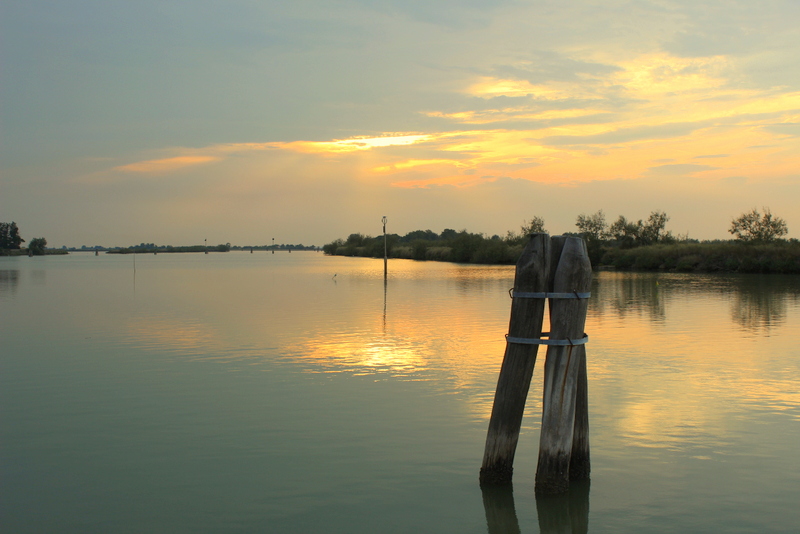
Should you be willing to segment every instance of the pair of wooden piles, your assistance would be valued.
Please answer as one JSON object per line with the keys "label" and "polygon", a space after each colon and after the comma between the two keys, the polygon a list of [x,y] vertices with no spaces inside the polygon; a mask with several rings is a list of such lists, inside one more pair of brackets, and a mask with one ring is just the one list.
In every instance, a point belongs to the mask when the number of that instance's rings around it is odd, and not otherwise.
{"label": "pair of wooden piles", "polygon": [[[513,462],[520,431],[522,418],[540,342],[547,345],[544,379],[543,415],[535,489],[537,494],[555,494],[568,491],[571,480],[588,480],[590,471],[587,380],[584,330],[592,273],[585,242],[579,238],[533,233],[517,264],[507,345],[497,387],[479,479],[482,485],[510,484],[512,480]],[[544,306],[549,299],[550,331],[543,333]]]}

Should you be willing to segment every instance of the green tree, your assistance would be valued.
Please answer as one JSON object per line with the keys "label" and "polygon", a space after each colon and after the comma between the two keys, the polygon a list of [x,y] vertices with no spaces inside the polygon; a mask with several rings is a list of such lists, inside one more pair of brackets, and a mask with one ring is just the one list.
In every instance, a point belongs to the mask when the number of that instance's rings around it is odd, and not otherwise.
{"label": "green tree", "polygon": [[524,221],[521,227],[521,232],[524,237],[534,233],[546,233],[545,226],[545,222],[543,218],[538,216],[534,216],[530,221]]}
{"label": "green tree", "polygon": [[450,241],[451,251],[453,261],[460,263],[467,263],[473,261],[475,254],[480,247],[484,240],[482,234],[475,234],[462,230],[457,236]]}
{"label": "green tree", "polygon": [[440,235],[440,239],[443,240],[451,240],[455,238],[458,234],[454,229],[451,229],[447,228],[442,231]]}
{"label": "green tree", "polygon": [[769,242],[774,241],[788,233],[788,228],[786,222],[780,217],[773,216],[768,208],[764,208],[764,214],[759,213],[755,208],[751,211],[743,214],[732,221],[729,233],[733,234],[737,240],[745,242]]}
{"label": "green tree", "polygon": [[439,239],[439,235],[428,229],[424,231],[420,230],[413,231],[408,233],[399,240],[402,242],[414,242],[419,240],[428,241],[436,241]]}
{"label": "green tree", "polygon": [[603,241],[609,237],[609,232],[604,213],[602,209],[595,213],[590,215],[581,214],[577,217],[576,224],[582,235],[587,241]]}
{"label": "green tree", "polygon": [[641,246],[673,242],[674,238],[671,233],[665,229],[666,224],[669,220],[669,216],[665,212],[653,211],[646,222],[642,221],[641,219],[636,222],[628,221],[624,216],[620,215],[618,220],[609,227],[609,232],[612,238],[617,241],[621,248],[631,248]]}
{"label": "green tree", "polygon": [[43,238],[33,238],[30,243],[28,249],[31,255],[44,255],[47,243],[46,239],[42,237]]}
{"label": "green tree", "polygon": [[576,225],[580,231],[580,235],[586,240],[587,250],[592,265],[597,265],[601,262],[604,251],[603,248],[607,239],[611,236],[605,219],[605,215],[602,209],[591,215],[580,214],[576,220]]}
{"label": "green tree", "polygon": [[611,237],[618,243],[621,248],[630,248],[635,247],[639,243],[643,225],[641,220],[636,223],[628,221],[624,216],[620,215],[618,219],[610,226],[609,231]]}
{"label": "green tree", "polygon": [[342,239],[338,239],[330,243],[326,244],[322,247],[324,253],[330,255],[334,255],[339,247],[343,247],[345,243]]}
{"label": "green tree", "polygon": [[670,218],[665,212],[659,211],[652,211],[646,223],[641,224],[640,245],[647,245],[670,242],[674,240],[671,233],[665,229],[666,225]]}
{"label": "green tree", "polygon": [[0,223],[0,249],[20,249],[21,243],[26,241],[20,237],[18,228],[15,222],[7,223],[4,222]]}
{"label": "green tree", "polygon": [[508,245],[518,245],[527,243],[528,237],[530,234],[537,233],[546,233],[544,225],[545,223],[543,218],[535,215],[530,221],[524,220],[519,233],[516,233],[510,230],[507,233],[505,240]]}
{"label": "green tree", "polygon": [[354,233],[349,235],[347,239],[346,244],[352,246],[363,246],[366,240],[371,238],[370,236],[366,236],[360,233]]}

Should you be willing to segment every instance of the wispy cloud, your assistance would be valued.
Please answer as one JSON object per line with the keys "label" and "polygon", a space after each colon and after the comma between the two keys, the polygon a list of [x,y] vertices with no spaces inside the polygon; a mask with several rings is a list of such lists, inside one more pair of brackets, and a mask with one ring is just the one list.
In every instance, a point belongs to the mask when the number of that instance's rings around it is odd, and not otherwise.
{"label": "wispy cloud", "polygon": [[693,175],[699,172],[707,171],[717,169],[716,167],[706,165],[688,164],[668,164],[666,165],[661,165],[649,168],[648,171],[649,174],[662,176],[669,175],[679,175],[683,176],[688,175]]}
{"label": "wispy cloud", "polygon": [[[181,147],[163,150],[166,152],[175,151],[176,155],[154,159],[146,159],[116,166],[110,169],[111,173],[147,175],[161,175],[178,172],[188,168],[223,161],[233,156],[251,154],[274,150],[295,152],[312,155],[338,155],[385,148],[409,146],[431,140],[434,136],[427,134],[408,134],[388,133],[383,135],[370,137],[362,136],[326,141],[256,142],[218,144],[200,148]],[[432,163],[420,160],[413,162],[404,162],[384,167],[383,170],[394,169],[406,169]]]}
{"label": "wispy cloud", "polygon": [[177,171],[189,167],[220,161],[221,157],[206,155],[198,155],[194,156],[178,156],[160,159],[154,159],[131,163],[119,166],[113,168],[114,171],[125,173],[148,174],[162,174]]}

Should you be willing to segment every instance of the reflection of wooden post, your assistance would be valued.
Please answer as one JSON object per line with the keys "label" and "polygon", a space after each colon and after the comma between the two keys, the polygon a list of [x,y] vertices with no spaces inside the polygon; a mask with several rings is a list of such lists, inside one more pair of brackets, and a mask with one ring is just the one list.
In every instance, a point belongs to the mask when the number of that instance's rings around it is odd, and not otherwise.
{"label": "reflection of wooden post", "polygon": [[536,501],[539,529],[540,534],[586,534],[588,530],[589,508],[589,493],[590,485],[589,481],[583,481],[572,485],[567,493],[557,495],[537,496]]}
{"label": "reflection of wooden post", "polygon": [[486,485],[481,488],[488,530],[488,534],[520,534],[520,529],[515,507],[513,492],[513,485]]}
{"label": "reflection of wooden post", "polygon": [[[568,491],[569,486],[571,457],[573,453],[573,440],[576,418],[576,395],[581,375],[581,369],[585,369],[585,351],[582,345],[549,345],[547,352],[544,374],[544,388],[543,411],[539,456],[535,486],[536,492],[546,494]],[[566,238],[553,280],[552,291],[556,293],[587,293],[591,288],[591,266],[584,241],[579,238]],[[588,300],[584,298],[558,298],[551,301],[550,340],[578,340],[583,339]],[[588,418],[585,432],[578,431],[587,449],[582,470],[588,470]]]}
{"label": "reflection of wooden post", "polygon": [[[496,391],[487,437],[480,477],[481,484],[507,484],[511,482],[513,471],[513,461],[518,440],[525,403],[529,389],[539,345],[507,343]],[[518,292],[546,292],[548,287],[550,252],[550,237],[546,234],[533,234],[517,263],[514,288]],[[545,298],[513,298],[512,303],[508,337],[539,338],[541,335]]]}

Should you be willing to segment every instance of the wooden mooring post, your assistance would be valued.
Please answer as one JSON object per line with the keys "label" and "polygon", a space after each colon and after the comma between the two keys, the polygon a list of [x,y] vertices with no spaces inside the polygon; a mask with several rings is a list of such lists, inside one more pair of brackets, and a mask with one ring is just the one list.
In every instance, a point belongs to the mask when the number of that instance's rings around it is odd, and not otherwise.
{"label": "wooden mooring post", "polygon": [[[513,472],[513,461],[520,430],[522,417],[539,345],[548,345],[545,367],[543,413],[540,446],[535,489],[537,494],[555,494],[569,490],[569,480],[589,479],[588,400],[584,327],[592,274],[585,243],[581,238],[558,236],[551,238],[546,234],[533,234],[517,265],[506,350],[498,381],[480,476],[480,484],[511,484]],[[549,298],[551,327],[549,332],[542,333],[544,303]],[[540,339],[546,334],[550,339]]]}
{"label": "wooden mooring post", "polygon": [[[520,431],[522,418],[539,346],[507,342],[505,353],[498,380],[494,403],[489,425],[480,477],[481,484],[506,484],[512,482],[513,462]],[[550,238],[548,234],[532,234],[517,264],[514,284],[515,292],[546,292],[548,288],[550,253]],[[541,337],[545,298],[536,299],[513,297],[509,327],[509,337],[537,339]]]}
{"label": "wooden mooring post", "polygon": [[[572,455],[575,447],[576,461],[582,471],[588,471],[589,454],[588,447],[588,416],[576,419],[583,426],[575,432],[578,389],[585,390],[586,384],[579,386],[580,379],[585,376],[585,345],[579,342],[584,341],[584,328],[588,304],[588,298],[577,298],[590,292],[592,273],[585,242],[581,239],[572,237],[565,240],[552,280],[552,292],[556,295],[574,293],[576,298],[552,298],[550,304],[550,339],[568,343],[548,346],[544,374],[543,411],[538,464],[536,474],[535,489],[537,493],[552,494],[566,492],[569,488]],[[573,443],[573,438],[577,434],[579,443]],[[577,477],[577,470],[573,479],[586,477]]]}

